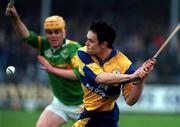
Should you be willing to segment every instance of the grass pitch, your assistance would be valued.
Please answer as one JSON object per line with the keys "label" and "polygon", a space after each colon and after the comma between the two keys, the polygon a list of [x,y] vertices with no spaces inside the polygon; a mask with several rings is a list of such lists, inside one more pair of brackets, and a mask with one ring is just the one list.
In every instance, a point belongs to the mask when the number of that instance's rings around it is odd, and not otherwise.
{"label": "grass pitch", "polygon": [[[171,114],[173,115],[165,114],[156,114],[130,113],[121,113],[119,122],[119,126],[122,127],[180,127],[180,114]],[[41,112],[39,111],[34,112],[20,111],[4,110],[0,110],[0,127],[35,127],[36,122]],[[70,122],[63,126],[64,127],[71,127],[71,126],[73,122],[71,120]]]}

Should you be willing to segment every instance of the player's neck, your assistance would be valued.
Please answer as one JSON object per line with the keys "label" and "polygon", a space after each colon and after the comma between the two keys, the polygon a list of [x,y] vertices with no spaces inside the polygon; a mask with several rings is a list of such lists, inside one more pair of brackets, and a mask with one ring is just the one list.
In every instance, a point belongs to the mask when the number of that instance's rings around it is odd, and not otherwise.
{"label": "player's neck", "polygon": [[98,57],[102,59],[103,60],[107,59],[110,55],[112,51],[112,49],[111,49],[107,48],[109,49],[104,49],[100,54],[99,52]]}

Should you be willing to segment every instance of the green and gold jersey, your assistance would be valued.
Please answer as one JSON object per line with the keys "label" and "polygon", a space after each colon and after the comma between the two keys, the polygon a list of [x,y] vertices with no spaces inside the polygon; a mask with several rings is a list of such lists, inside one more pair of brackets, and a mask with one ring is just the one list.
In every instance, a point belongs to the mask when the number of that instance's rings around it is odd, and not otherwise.
{"label": "green and gold jersey", "polygon": [[[46,58],[50,63],[52,65],[55,67],[65,69],[73,69],[73,70],[77,77],[79,77],[78,65],[76,52],[78,48],[80,48],[81,47],[79,43],[77,42],[66,39],[64,39],[64,41],[61,47],[54,49],[50,46],[46,38],[47,37],[37,35],[37,34],[31,31],[30,30],[30,35],[29,37],[24,39],[25,43],[26,42],[33,47],[39,50],[40,54]],[[51,73],[48,73],[49,78],[52,88],[54,96],[55,96],[63,103],[67,105],[77,105],[82,104],[82,100],[83,94],[82,89],[80,85],[80,81],[78,80],[71,80],[61,77],[55,75]]]}
{"label": "green and gold jersey", "polygon": [[132,74],[135,70],[133,66],[131,61],[122,53],[119,51],[113,49],[109,57],[109,58],[104,61],[103,61],[99,58],[95,56],[92,56],[87,53],[87,46],[80,48],[77,52],[78,57],[80,77],[84,94],[84,105],[87,111],[111,111],[113,108],[115,104],[116,100],[120,94],[122,88],[122,92],[125,99],[126,99],[129,94],[129,93],[133,87],[133,83],[132,85],[131,83],[122,85],[123,84],[113,84],[109,85],[97,84],[95,81],[96,76],[101,73],[104,72],[119,74]]}

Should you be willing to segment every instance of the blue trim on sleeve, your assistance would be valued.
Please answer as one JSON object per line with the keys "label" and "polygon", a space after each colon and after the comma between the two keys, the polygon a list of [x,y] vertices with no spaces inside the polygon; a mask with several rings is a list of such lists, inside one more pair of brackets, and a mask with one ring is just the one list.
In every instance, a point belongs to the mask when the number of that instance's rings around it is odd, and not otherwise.
{"label": "blue trim on sleeve", "polygon": [[126,70],[125,74],[131,74],[135,72],[135,66],[134,68],[133,64],[131,64],[127,71]]}
{"label": "blue trim on sleeve", "polygon": [[86,66],[84,66],[83,70],[86,76],[90,77],[91,79],[95,80],[95,79],[97,75],[95,75],[95,73]]}
{"label": "blue trim on sleeve", "polygon": [[78,56],[84,64],[87,64],[94,63],[92,59],[89,54],[88,54],[83,51],[78,50],[77,53]]}

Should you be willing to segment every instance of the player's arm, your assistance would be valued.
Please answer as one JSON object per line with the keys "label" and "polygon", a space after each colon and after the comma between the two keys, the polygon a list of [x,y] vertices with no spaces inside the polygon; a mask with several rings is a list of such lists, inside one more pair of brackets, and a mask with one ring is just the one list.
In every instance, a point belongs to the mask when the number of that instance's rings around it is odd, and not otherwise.
{"label": "player's arm", "polygon": [[132,75],[128,74],[116,74],[104,72],[103,72],[99,74],[98,74],[95,79],[96,83],[101,84],[114,84],[128,81],[136,78],[137,76],[138,78],[138,73],[137,75],[135,74],[130,74]]}
{"label": "player's arm", "polygon": [[73,70],[71,69],[62,69],[52,66],[44,57],[39,55],[38,57],[38,61],[42,64],[42,67],[40,67],[48,72],[56,75],[62,77],[73,80],[77,80],[78,79]]}
{"label": "player's arm", "polygon": [[143,80],[137,85],[138,84],[134,85],[133,83],[129,83],[122,86],[123,95],[127,104],[131,106],[135,104],[137,102],[141,95],[144,87],[144,80]]}
{"label": "player's arm", "polygon": [[91,79],[95,80],[95,82],[99,84],[110,85],[116,84],[121,82],[125,82],[126,81],[131,80],[137,77],[142,77],[139,75],[140,71],[137,71],[137,72],[130,75],[131,74],[117,74],[119,75],[115,74],[106,72],[103,71],[101,67],[94,62],[89,54],[83,51],[79,50],[78,50],[77,54],[78,54],[79,59],[80,63],[79,61],[80,69],[81,73],[84,73],[87,77],[88,75]]}
{"label": "player's arm", "polygon": [[29,35],[29,30],[28,29],[22,21],[19,16],[14,6],[10,6],[10,4],[7,5],[9,6],[7,6],[5,14],[10,17],[14,28],[20,36],[22,38],[27,38]]}
{"label": "player's arm", "polygon": [[156,62],[154,59],[150,59],[148,60],[138,69],[132,74],[115,74],[103,72],[97,75],[95,81],[100,84],[105,84],[118,83],[122,83],[130,81],[130,82],[137,78],[138,77],[142,79],[142,80],[138,82],[138,84],[142,84],[145,77],[151,72],[153,67]]}
{"label": "player's arm", "polygon": [[[153,67],[156,62],[156,60],[152,59],[147,60],[142,66],[141,65],[140,71],[141,69],[147,73],[145,75],[139,83],[135,85],[132,83],[127,84],[122,87],[123,95],[127,104],[131,106],[135,104],[137,102],[141,95],[144,87],[144,83],[145,79],[148,75],[153,69]],[[138,69],[137,71],[139,71]]]}
{"label": "player's arm", "polygon": [[151,68],[152,65],[153,67],[154,62],[153,60],[149,60],[146,62],[145,63],[147,64],[144,64],[132,74],[116,74],[105,72],[102,70],[100,66],[95,63],[92,59],[90,55],[83,51],[78,50],[77,54],[78,54],[79,59],[80,63],[80,69],[81,67],[84,73],[84,74],[88,76],[94,80],[95,80],[96,83],[101,84],[108,85],[112,85],[118,83],[123,83],[134,79],[138,77],[142,78],[142,79],[147,76],[149,72],[144,70],[147,70],[147,68]]}

